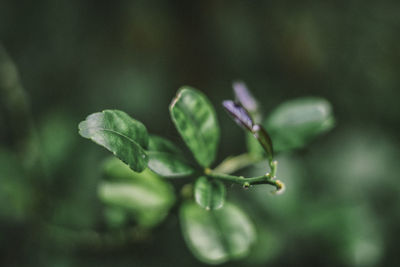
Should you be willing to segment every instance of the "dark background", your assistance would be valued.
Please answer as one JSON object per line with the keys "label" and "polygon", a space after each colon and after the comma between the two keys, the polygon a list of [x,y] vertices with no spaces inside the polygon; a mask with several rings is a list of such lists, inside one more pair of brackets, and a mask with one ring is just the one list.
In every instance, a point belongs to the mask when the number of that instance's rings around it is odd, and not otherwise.
{"label": "dark background", "polygon": [[[0,2],[0,40],[18,69],[23,88],[2,92],[0,102],[0,261],[6,266],[185,266],[200,264],[188,251],[181,236],[175,207],[165,222],[140,238],[119,246],[104,248],[96,244],[95,238],[85,245],[76,245],[73,236],[84,235],[101,227],[101,206],[96,195],[96,186],[101,176],[100,163],[108,155],[106,151],[79,137],[76,125],[89,114],[108,108],[121,109],[144,123],[150,131],[180,142],[179,138],[169,118],[168,106],[179,86],[190,85],[205,92],[217,109],[222,131],[218,160],[243,152],[245,148],[244,134],[226,115],[220,104],[223,99],[232,98],[231,81],[238,79],[244,80],[259,100],[266,114],[283,101],[300,96],[322,96],[332,103],[337,121],[336,129],[312,143],[306,150],[280,156],[280,175],[288,188],[284,195],[277,197],[267,194],[270,188],[252,189],[245,192],[236,188],[228,189],[230,198],[244,208],[257,223],[262,242],[250,257],[235,264],[270,266],[393,266],[400,264],[397,245],[400,234],[399,126],[400,110],[398,102],[400,98],[400,1],[98,1],[21,1]],[[3,74],[3,84],[10,77]]]}

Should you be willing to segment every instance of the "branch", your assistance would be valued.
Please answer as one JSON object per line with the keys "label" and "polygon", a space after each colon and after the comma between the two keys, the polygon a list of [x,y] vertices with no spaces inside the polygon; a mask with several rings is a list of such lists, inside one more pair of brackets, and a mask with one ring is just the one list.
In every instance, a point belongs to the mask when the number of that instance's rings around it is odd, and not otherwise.
{"label": "branch", "polygon": [[223,180],[239,184],[243,186],[244,188],[248,188],[250,185],[263,184],[267,184],[275,186],[276,190],[275,192],[277,193],[281,193],[284,191],[285,185],[279,180],[273,179],[276,177],[272,177],[268,172],[266,175],[255,177],[247,178],[220,173],[207,169],[205,172],[206,176],[210,177],[211,178]]}

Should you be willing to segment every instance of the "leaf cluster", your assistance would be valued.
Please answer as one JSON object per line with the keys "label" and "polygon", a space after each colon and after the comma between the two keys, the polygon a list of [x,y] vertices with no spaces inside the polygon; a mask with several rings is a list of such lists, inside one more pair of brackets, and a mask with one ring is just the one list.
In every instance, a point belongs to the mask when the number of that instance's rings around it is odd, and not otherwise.
{"label": "leaf cluster", "polygon": [[251,156],[250,165],[263,158],[268,158],[270,171],[263,176],[248,178],[231,175],[229,170],[225,173],[221,173],[216,170],[227,170],[222,165],[232,165],[233,159],[228,159],[214,170],[210,169],[216,158],[220,136],[220,129],[215,110],[205,95],[196,89],[186,86],[181,88],[171,103],[169,109],[172,120],[182,139],[191,152],[194,160],[189,160],[177,145],[162,137],[150,134],[142,123],[120,110],[106,110],[92,114],[79,124],[79,132],[82,137],[90,139],[113,153],[120,161],[111,158],[105,165],[106,179],[100,183],[98,191],[100,198],[108,208],[108,219],[111,225],[123,225],[132,214],[139,225],[150,227],[162,221],[175,201],[175,196],[170,186],[162,177],[171,179],[191,176],[196,178],[193,188],[194,200],[185,200],[180,209],[180,217],[183,234],[190,249],[202,261],[210,263],[219,263],[246,256],[255,240],[255,230],[250,220],[240,208],[225,200],[226,190],[223,181],[238,183],[245,187],[255,184],[271,184],[279,190],[283,189],[283,183],[275,179],[277,163],[274,159],[274,151],[281,151],[303,147],[316,136],[332,128],[334,121],[329,102],[320,98],[304,98],[285,102],[278,107],[264,120],[259,105],[243,82],[235,82],[233,86],[236,100],[224,100],[223,105],[227,112],[253,139],[248,139],[248,155]]}

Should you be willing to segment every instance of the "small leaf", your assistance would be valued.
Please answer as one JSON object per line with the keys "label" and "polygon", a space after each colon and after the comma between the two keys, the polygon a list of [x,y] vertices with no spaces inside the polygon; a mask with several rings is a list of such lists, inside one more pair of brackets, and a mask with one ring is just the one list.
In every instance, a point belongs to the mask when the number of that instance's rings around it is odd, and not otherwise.
{"label": "small leaf", "polygon": [[166,177],[180,177],[189,175],[193,173],[193,168],[188,164],[184,158],[182,153],[173,143],[166,139],[154,135],[150,136],[149,147],[149,151],[147,152],[148,158],[149,156],[148,166],[151,170],[160,175]]}
{"label": "small leaf", "polygon": [[311,97],[301,98],[285,102],[275,109],[268,118],[265,124],[271,136],[276,150],[280,151],[293,149],[302,147],[309,143],[315,137],[332,129],[334,125],[334,119],[331,106],[329,102],[323,98]]}
{"label": "small leaf", "polygon": [[257,100],[256,100],[248,89],[245,83],[241,81],[237,81],[233,83],[233,87],[236,100],[250,113],[254,113],[258,112],[258,104]]}
{"label": "small leaf", "polygon": [[175,200],[172,188],[158,176],[148,170],[146,170],[141,173],[134,172],[125,164],[115,158],[112,158],[105,163],[104,170],[107,180],[102,181],[99,185],[98,190],[99,197],[107,206],[118,208],[129,213],[141,225],[150,227],[155,225],[164,219]]}
{"label": "small leaf", "polygon": [[252,244],[255,242],[256,238],[254,226],[244,212],[234,205],[230,203],[226,203],[221,209],[209,211],[202,208],[193,202],[185,202],[180,209],[180,217],[182,230],[186,243],[196,257],[203,262],[210,264],[219,264],[231,260],[240,259],[248,255]]}
{"label": "small leaf", "polygon": [[79,125],[79,132],[82,137],[90,139],[96,143],[106,148],[128,165],[132,170],[140,172],[146,168],[148,159],[146,154],[143,148],[146,148],[148,144],[148,134],[144,125],[140,122],[132,118],[124,112],[117,110],[105,110],[102,112],[94,113],[88,116],[85,121],[82,121]]}
{"label": "small leaf", "polygon": [[221,208],[223,206],[225,199],[225,187],[222,182],[214,179],[209,180],[207,177],[201,177],[197,179],[195,184],[194,191],[195,200],[199,205],[207,210],[212,210]]}
{"label": "small leaf", "polygon": [[235,102],[230,100],[225,100],[224,102],[223,100],[223,105],[227,112],[230,114],[237,124],[246,130],[252,132],[253,125],[253,121],[251,117],[244,107],[242,107],[241,104]]}
{"label": "small leaf", "polygon": [[170,112],[172,120],[181,136],[199,164],[204,167],[209,167],[215,158],[219,141],[220,131],[214,108],[204,94],[190,87],[182,87],[170,105]]}
{"label": "small leaf", "polygon": [[253,157],[258,158],[263,158],[265,155],[265,150],[251,132],[246,135],[246,144],[248,153],[252,155]]}
{"label": "small leaf", "polygon": [[273,157],[273,149],[272,142],[270,137],[263,127],[260,125],[257,124],[253,126],[253,130],[254,136],[259,142],[265,151],[270,162],[272,161]]}

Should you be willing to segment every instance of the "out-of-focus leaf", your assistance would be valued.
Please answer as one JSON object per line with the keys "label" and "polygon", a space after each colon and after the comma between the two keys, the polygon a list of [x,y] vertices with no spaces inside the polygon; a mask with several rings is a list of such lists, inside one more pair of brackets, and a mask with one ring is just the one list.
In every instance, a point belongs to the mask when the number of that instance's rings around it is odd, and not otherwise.
{"label": "out-of-focus leaf", "polygon": [[276,108],[270,115],[266,121],[265,125],[270,134],[276,150],[279,151],[288,150],[302,147],[311,141],[315,137],[330,130],[334,125],[334,119],[331,106],[329,102],[323,98],[311,97],[306,97],[285,102]]}
{"label": "out-of-focus leaf", "polygon": [[79,132],[82,137],[90,139],[96,143],[106,148],[128,165],[132,170],[140,172],[146,168],[148,159],[144,149],[147,148],[148,142],[148,134],[144,125],[140,122],[132,118],[124,112],[117,110],[105,110],[102,112],[94,113],[88,116],[85,121],[82,121],[79,125]]}
{"label": "out-of-focus leaf", "polygon": [[202,208],[194,202],[185,202],[180,209],[180,217],[182,230],[186,243],[196,257],[203,262],[211,264],[217,264],[232,260],[243,258],[248,254],[252,244],[256,241],[256,236],[254,226],[244,212],[234,205],[230,203],[226,203],[221,209],[209,211]]}
{"label": "out-of-focus leaf", "polygon": [[[48,113],[38,126],[38,131],[40,139],[40,152],[43,156],[46,163],[46,167],[52,170],[57,169],[65,160],[70,153],[76,142],[77,137],[74,131],[75,127],[76,127],[75,122],[68,114],[57,112]],[[34,142],[35,140],[30,141]]]}
{"label": "out-of-focus leaf", "polygon": [[236,100],[252,115],[255,122],[259,123],[261,119],[261,115],[259,111],[259,106],[257,101],[253,96],[249,90],[244,82],[240,81],[237,81],[232,84]]}
{"label": "out-of-focus leaf", "polygon": [[147,170],[140,173],[133,172],[127,165],[115,158],[112,158],[105,163],[105,174],[108,179],[100,183],[98,190],[99,198],[106,204],[120,208],[132,214],[140,225],[151,227],[163,220],[168,213],[169,209],[175,201],[174,194],[171,187],[159,177],[155,174]]}
{"label": "out-of-focus leaf", "polygon": [[125,210],[121,208],[117,207],[113,207],[109,206],[104,209],[104,216],[106,220],[108,226],[112,228],[119,228],[123,226],[126,222],[128,218],[127,213],[129,213]]}
{"label": "out-of-focus leaf", "polygon": [[195,200],[199,205],[207,210],[211,210],[218,209],[222,207],[225,201],[225,187],[223,183],[217,180],[213,179],[209,179],[206,177],[201,177],[197,179],[195,184],[194,191]]}
{"label": "out-of-focus leaf", "polygon": [[33,215],[32,212],[33,212],[36,200],[31,184],[27,181],[27,176],[24,172],[23,167],[16,156],[11,151],[0,149],[0,179],[1,183],[0,190],[0,221],[4,223],[7,222],[14,224],[15,223],[23,223],[28,217]]}
{"label": "out-of-focus leaf", "polygon": [[222,102],[224,107],[225,108],[229,115],[230,114],[237,124],[246,130],[252,132],[253,125],[253,121],[250,115],[242,105],[231,100],[226,100]]}
{"label": "out-of-focus leaf", "polygon": [[265,151],[270,162],[273,158],[273,149],[272,142],[270,137],[263,127],[260,125],[257,124],[253,126],[253,132],[254,136],[259,142]]}
{"label": "out-of-focus leaf", "polygon": [[149,151],[147,152],[148,158],[149,156],[148,166],[151,170],[160,175],[166,177],[180,177],[189,175],[193,173],[193,168],[184,160],[182,152],[171,142],[169,140],[156,136],[150,136],[149,147]]}
{"label": "out-of-focus leaf", "polygon": [[170,106],[170,113],[173,121],[178,131],[200,165],[204,167],[209,167],[215,158],[219,141],[220,130],[214,108],[204,94],[190,87],[182,87],[178,92],[177,96],[173,100]]}

